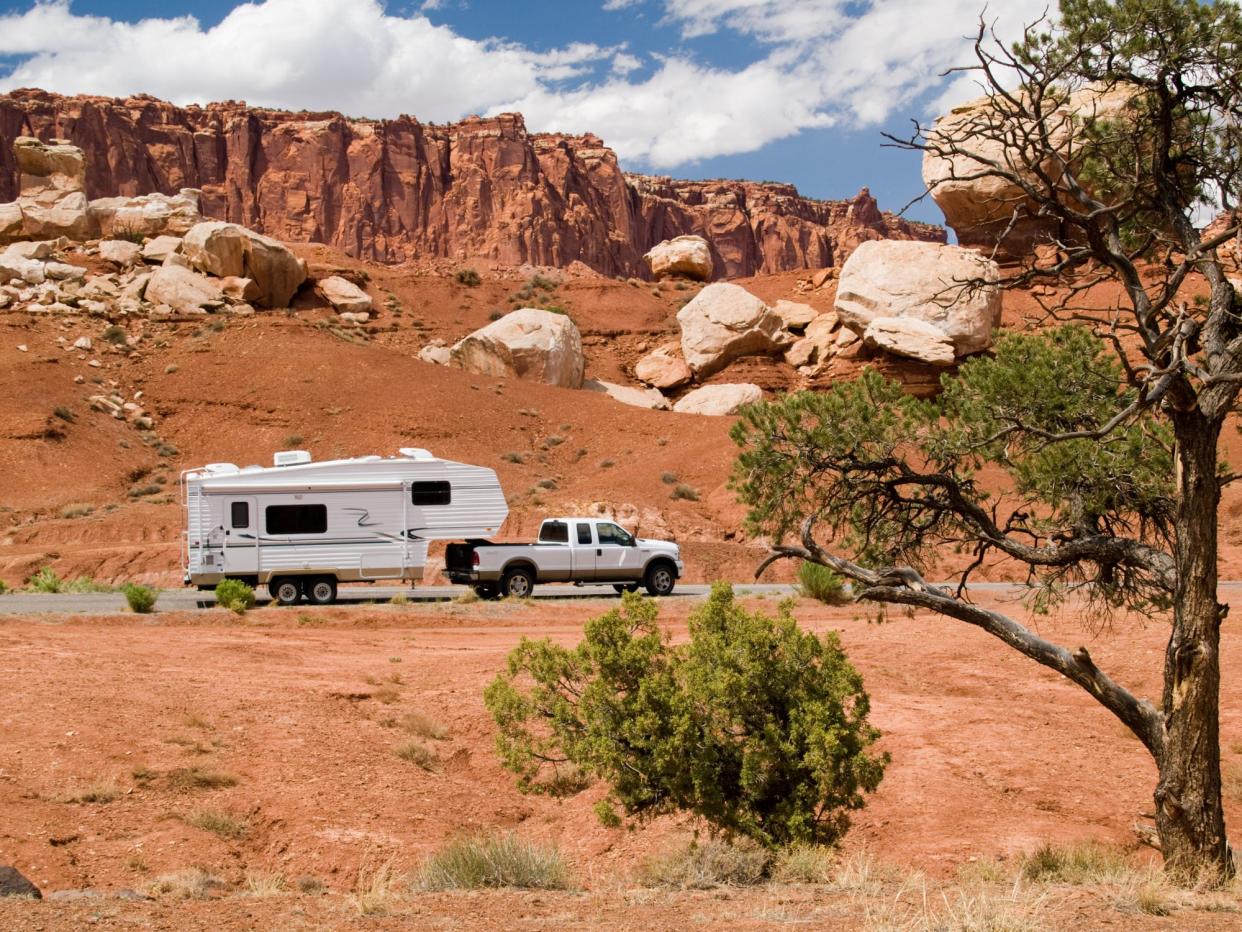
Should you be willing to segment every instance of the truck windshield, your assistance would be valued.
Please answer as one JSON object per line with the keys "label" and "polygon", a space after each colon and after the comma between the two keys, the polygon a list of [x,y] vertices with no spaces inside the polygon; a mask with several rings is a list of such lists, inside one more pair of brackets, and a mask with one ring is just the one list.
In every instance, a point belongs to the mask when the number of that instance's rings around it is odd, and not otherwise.
{"label": "truck windshield", "polygon": [[634,538],[627,531],[615,524],[609,523],[600,523],[597,527],[598,539],[600,544],[614,544],[624,546],[633,546]]}

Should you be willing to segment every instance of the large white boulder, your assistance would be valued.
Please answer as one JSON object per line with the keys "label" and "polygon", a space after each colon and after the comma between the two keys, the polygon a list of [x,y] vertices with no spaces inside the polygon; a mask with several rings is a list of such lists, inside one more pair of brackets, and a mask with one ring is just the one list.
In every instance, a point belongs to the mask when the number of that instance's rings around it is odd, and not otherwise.
{"label": "large white boulder", "polygon": [[4,284],[10,281],[17,281],[35,285],[43,283],[45,279],[45,267],[42,261],[24,256],[19,251],[5,251],[0,253],[0,284]]}
{"label": "large white boulder", "polygon": [[[26,238],[52,238],[63,236],[82,241],[91,235],[93,228],[84,191],[85,181],[85,158],[81,149],[63,140],[46,143],[34,137],[17,137],[12,146],[19,173],[19,195],[15,204],[22,215],[22,235]],[[13,210],[11,205],[4,213],[11,227]]]}
{"label": "large white boulder", "polygon": [[15,202],[0,203],[0,243],[21,238],[23,229],[23,215],[20,206]]}
{"label": "large white boulder", "polygon": [[182,235],[202,220],[199,204],[200,192],[196,189],[186,188],[174,195],[154,193],[131,197],[98,198],[90,202],[89,211],[97,227],[103,236],[126,234],[136,236],[155,236],[167,234]]}
{"label": "large white boulder", "polygon": [[681,355],[679,343],[669,343],[659,347],[642,358],[635,365],[635,375],[640,381],[659,389],[668,389],[677,387],[691,381],[693,374]]}
{"label": "large white boulder", "polygon": [[318,280],[317,285],[322,294],[338,313],[370,314],[373,305],[372,298],[363,290],[352,282],[340,276],[332,276]]}
{"label": "large white boulder", "polygon": [[842,323],[861,336],[875,318],[913,318],[935,325],[951,340],[958,357],[977,352],[989,347],[993,328],[999,324],[1002,306],[998,264],[974,251],[956,246],[911,241],[877,240],[861,243],[843,266],[836,295],[836,308]]}
{"label": "large white boulder", "polygon": [[140,262],[142,258],[142,249],[138,244],[125,240],[104,239],[99,245],[99,252],[100,258],[122,268],[127,268]]}
{"label": "large white boulder", "polygon": [[160,235],[146,242],[142,248],[142,256],[145,261],[155,264],[162,264],[171,256],[180,252],[183,240],[179,237],[168,235]]}
{"label": "large white boulder", "polygon": [[655,410],[667,410],[669,406],[668,402],[660,392],[649,388],[641,388],[596,380],[587,380],[582,384],[584,389],[605,394],[617,401],[631,406]]}
{"label": "large white boulder", "polygon": [[697,375],[705,376],[724,368],[731,361],[742,356],[767,354],[779,351],[792,342],[781,318],[760,299],[739,286],[729,283],[722,282],[709,285],[679,311],[677,317],[681,330],[681,345],[684,360]]}
{"label": "large white boulder", "polygon": [[491,376],[520,378],[570,388],[582,387],[585,363],[578,328],[567,315],[535,308],[521,308],[462,339],[450,349],[451,364],[468,371]]}
{"label": "large white boulder", "polygon": [[307,276],[306,264],[282,243],[235,224],[219,221],[207,221],[193,225],[183,238],[181,252],[193,268],[217,277],[247,277],[253,279],[258,292],[255,303],[265,307],[286,307]]}
{"label": "large white boulder", "polygon": [[178,312],[191,312],[224,306],[224,296],[219,287],[208,278],[192,270],[176,265],[169,264],[157,268],[151,275],[146,285],[145,299],[154,304],[164,304]]}
{"label": "large white boulder", "polygon": [[688,393],[676,402],[673,408],[674,412],[714,416],[733,415],[744,405],[760,401],[762,397],[762,390],[756,385],[749,383],[715,384],[703,386]]}
{"label": "large white boulder", "polygon": [[953,343],[944,332],[934,325],[915,318],[886,317],[873,319],[864,330],[863,339],[867,346],[939,366],[950,366],[955,362],[956,356]]}
{"label": "large white boulder", "polygon": [[703,237],[692,235],[683,235],[662,242],[650,250],[644,257],[650,265],[653,275],[656,279],[676,274],[703,281],[710,281],[713,271],[713,263],[709,244]]}

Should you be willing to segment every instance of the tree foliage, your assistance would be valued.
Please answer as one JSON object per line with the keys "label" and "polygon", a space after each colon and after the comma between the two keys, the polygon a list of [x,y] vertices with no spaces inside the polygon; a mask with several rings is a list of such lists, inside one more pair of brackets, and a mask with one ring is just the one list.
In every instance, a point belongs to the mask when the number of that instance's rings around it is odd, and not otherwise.
{"label": "tree foliage", "polygon": [[784,603],[775,619],[736,605],[730,586],[717,583],[707,601],[690,615],[688,644],[673,646],[657,627],[657,602],[627,592],[618,608],[588,622],[581,642],[575,649],[526,639],[509,655],[507,670],[488,686],[484,699],[499,728],[497,747],[504,765],[517,774],[522,791],[560,793],[580,775],[605,780],[611,792],[600,816],[615,822],[615,806],[631,817],[645,818],[682,809],[703,818],[714,830],[753,838],[766,845],[834,841],[848,829],[848,813],[864,806],[864,795],[878,787],[888,757],[871,749],[879,733],[868,723],[869,699],[833,632],[821,638],[800,629]]}

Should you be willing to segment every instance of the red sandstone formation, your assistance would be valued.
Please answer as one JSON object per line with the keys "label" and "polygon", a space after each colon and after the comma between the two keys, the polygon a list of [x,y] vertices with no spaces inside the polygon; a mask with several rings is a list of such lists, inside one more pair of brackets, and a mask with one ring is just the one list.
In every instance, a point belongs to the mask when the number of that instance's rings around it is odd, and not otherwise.
{"label": "red sandstone formation", "polygon": [[718,276],[734,277],[840,264],[857,243],[877,237],[944,241],[944,230],[881,213],[866,188],[850,201],[819,201],[801,197],[793,186],[741,181],[685,181],[623,173],[614,152],[593,135],[528,134],[521,114],[469,119],[450,125],[423,124],[408,116],[383,121],[349,119],[337,113],[296,113],[250,108],[236,101],[181,108],[145,95],[122,99],[91,96],[66,97],[37,90],[17,90],[0,99],[0,203],[16,197],[18,178],[9,143],[18,135],[68,139],[85,150],[87,195],[95,197],[201,189],[203,214],[236,222],[286,241],[329,243],[357,257],[393,262],[419,257],[490,258],[502,263],[565,266],[577,259],[607,275],[647,275],[643,254],[661,241],[682,234],[699,234],[711,242]]}

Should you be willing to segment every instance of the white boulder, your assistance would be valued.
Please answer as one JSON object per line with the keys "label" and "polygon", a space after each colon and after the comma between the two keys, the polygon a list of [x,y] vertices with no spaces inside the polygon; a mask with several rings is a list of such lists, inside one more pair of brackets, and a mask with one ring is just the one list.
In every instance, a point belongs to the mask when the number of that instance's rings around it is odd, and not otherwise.
{"label": "white boulder", "polygon": [[999,266],[973,250],[955,246],[913,241],[875,240],[860,244],[843,266],[836,295],[836,309],[843,324],[861,336],[874,318],[913,318],[937,326],[951,341],[958,357],[977,352],[989,347],[993,328],[999,324],[1002,306]]}
{"label": "white boulder", "polygon": [[581,388],[585,366],[579,330],[567,315],[534,308],[521,308],[462,339],[450,349],[451,364],[464,370],[490,376],[513,377],[571,388]]}
{"label": "white boulder", "polygon": [[763,301],[739,286],[729,283],[721,282],[708,285],[678,312],[677,317],[682,332],[681,345],[685,361],[698,376],[705,376],[724,368],[730,361],[743,356],[774,353],[793,341],[783,329],[783,321]]}
{"label": "white boulder", "polygon": [[636,362],[634,373],[639,380],[658,389],[672,389],[691,381],[693,374],[689,367],[681,356],[679,343],[670,343],[659,347]]}
{"label": "white boulder", "polygon": [[338,313],[370,314],[373,304],[371,297],[363,290],[352,282],[340,276],[331,276],[317,281],[318,289]]}
{"label": "white boulder", "polygon": [[717,384],[703,386],[688,393],[676,402],[672,409],[676,412],[712,416],[722,416],[735,414],[740,407],[762,400],[762,390],[756,385],[749,383]]}
{"label": "white boulder", "polygon": [[683,235],[662,242],[650,250],[644,257],[649,264],[654,277],[658,279],[670,275],[677,274],[702,281],[710,281],[713,271],[713,263],[709,244],[703,237],[692,235]]}
{"label": "white boulder", "polygon": [[45,279],[44,263],[35,259],[26,258],[18,253],[6,251],[0,254],[0,284],[15,280],[34,285],[42,284]]}
{"label": "white boulder", "polygon": [[434,364],[447,366],[451,364],[451,349],[443,340],[435,339],[420,349],[417,355],[420,360]]}
{"label": "white boulder", "polygon": [[223,293],[211,280],[191,270],[175,265],[164,265],[153,271],[146,285],[145,299],[155,305],[164,304],[175,311],[190,312],[223,306],[225,302]]}
{"label": "white boulder", "polygon": [[772,307],[773,312],[780,317],[786,328],[793,330],[803,330],[818,316],[818,312],[808,304],[794,302],[782,299],[777,301]]}
{"label": "white boulder", "polygon": [[155,237],[144,244],[142,248],[142,256],[145,261],[155,264],[162,264],[172,255],[179,253],[183,242],[182,238],[170,235],[161,235]]}
{"label": "white boulder", "polygon": [[883,317],[871,319],[863,334],[863,340],[868,347],[880,349],[893,354],[915,359],[939,366],[951,366],[956,358],[954,345],[948,336],[936,326],[916,318]]}
{"label": "white boulder", "polygon": [[23,225],[23,216],[20,206],[15,202],[0,203],[0,243],[22,237]]}
{"label": "white boulder", "polygon": [[181,252],[193,268],[217,277],[250,277],[259,291],[255,303],[267,307],[285,307],[307,277],[306,263],[297,257],[282,243],[235,224],[219,221],[207,221],[194,225],[183,238]]}
{"label": "white boulder", "polygon": [[104,239],[99,245],[99,252],[100,258],[122,268],[129,268],[142,260],[142,249],[138,244],[125,240]]}
{"label": "white boulder", "polygon": [[122,234],[147,237],[168,234],[183,234],[202,220],[199,204],[200,192],[196,189],[186,188],[174,195],[154,193],[131,197],[111,197],[92,200],[88,208],[95,225],[105,237]]}
{"label": "white boulder", "polygon": [[655,410],[667,410],[669,406],[668,402],[659,391],[649,388],[640,388],[596,380],[585,380],[582,387],[586,390],[605,394],[617,401],[631,406]]}

